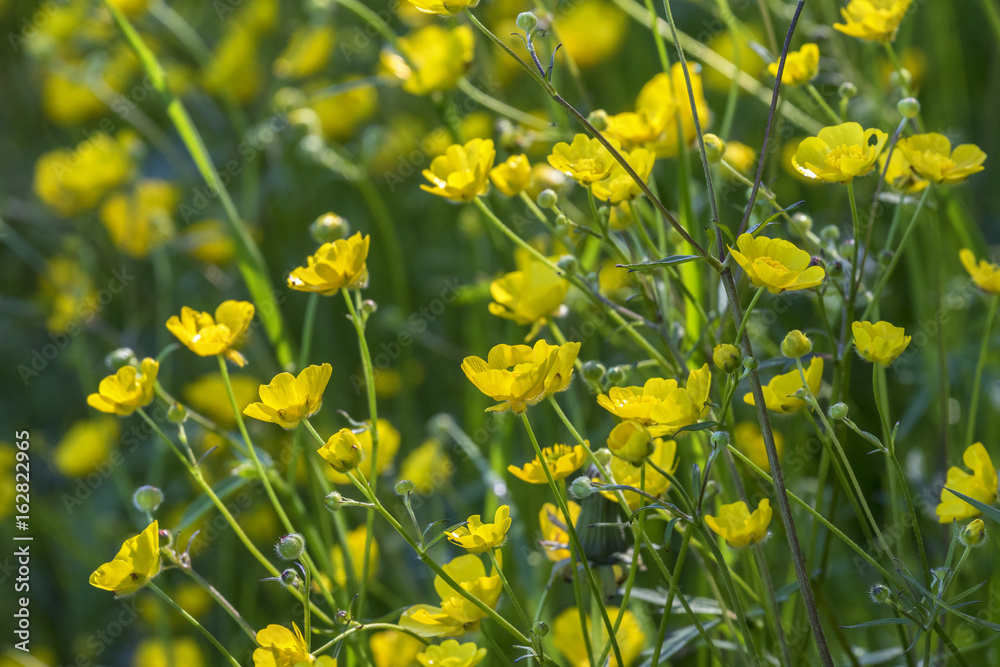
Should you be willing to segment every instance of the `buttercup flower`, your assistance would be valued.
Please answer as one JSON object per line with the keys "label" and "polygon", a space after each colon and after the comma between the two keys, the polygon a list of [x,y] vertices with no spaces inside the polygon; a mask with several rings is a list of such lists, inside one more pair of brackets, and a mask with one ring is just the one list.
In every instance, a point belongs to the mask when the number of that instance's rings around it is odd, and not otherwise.
{"label": "buttercup flower", "polygon": [[814,137],[807,137],[800,142],[792,159],[793,166],[802,174],[810,179],[833,183],[846,183],[871,171],[888,138],[886,133],[874,128],[865,130],[857,122],[848,122],[838,125],[825,127]]}
{"label": "buttercup flower", "polygon": [[[370,422],[366,422],[368,427],[355,435],[363,453],[363,459],[354,472],[355,476],[361,476],[368,480],[374,475],[382,474],[390,465],[393,461],[401,443],[401,436],[398,430],[387,420],[379,418],[377,424],[377,428],[379,444],[377,460],[372,455],[373,443]],[[327,477],[336,484],[351,484],[349,478],[331,467],[327,472]]]}
{"label": "buttercup flower", "polygon": [[732,373],[741,368],[742,354],[739,348],[734,345],[724,343],[716,346],[713,351],[713,363],[721,370],[727,373]]}
{"label": "buttercup flower", "polygon": [[[635,181],[625,170],[621,164],[615,161],[609,174],[605,179],[593,183],[590,188],[597,199],[616,205],[628,200],[634,199],[642,191]],[[655,156],[653,152],[643,148],[635,148],[624,157],[628,163],[644,182],[648,180],[654,166]]]}
{"label": "buttercup flower", "polygon": [[[364,524],[346,533],[346,546],[338,544],[331,547],[330,554],[333,567],[333,581],[340,587],[346,586],[349,580],[347,565],[349,558],[355,582],[361,582],[364,574],[364,562],[367,537],[367,529]],[[371,552],[368,576],[370,580],[377,576],[380,551],[378,541],[373,537],[371,543]]]}
{"label": "buttercup flower", "polygon": [[465,7],[473,8],[477,6],[479,0],[409,0],[412,5],[419,11],[423,13],[450,16],[460,13]]}
{"label": "buttercup flower", "polygon": [[488,139],[474,139],[463,145],[454,144],[448,147],[444,154],[434,158],[429,168],[421,173],[432,185],[421,184],[421,189],[453,201],[468,202],[487,192],[489,174],[495,158],[495,151],[493,141]]}
{"label": "buttercup flower", "polygon": [[385,630],[370,634],[370,646],[374,661],[376,667],[412,667],[417,655],[425,646],[421,641],[406,633],[398,630]]}
{"label": "buttercup flower", "polygon": [[[228,399],[225,383],[220,372],[206,374],[185,385],[182,390],[185,405],[208,417],[221,426],[232,428],[236,426],[236,417]],[[232,373],[229,378],[238,409],[242,412],[247,406],[258,398],[261,383],[258,378],[239,373]]]}
{"label": "buttercup flower", "polygon": [[616,457],[634,465],[640,465],[653,450],[652,438],[648,429],[638,422],[629,420],[621,422],[612,429],[607,441],[608,448]]}
{"label": "buttercup flower", "polygon": [[618,50],[625,36],[628,26],[628,19],[624,12],[613,4],[604,0],[583,0],[556,14],[553,26],[556,35],[563,48],[578,67],[587,68],[604,61]]}
{"label": "buttercup flower", "polygon": [[690,371],[685,388],[680,388],[676,379],[651,378],[641,387],[611,387],[607,394],[598,395],[597,401],[599,405],[623,420],[632,420],[647,427],[651,435],[655,437],[674,433],[681,428],[697,422],[707,411],[706,404],[710,387],[711,373],[707,363],[702,368]]}
{"label": "buttercup flower", "polygon": [[[670,481],[650,464],[655,464],[659,469],[672,474],[677,469],[678,461],[676,447],[676,441],[654,438],[652,442],[652,452],[645,460],[641,466],[636,466],[617,457],[611,458],[610,469],[612,480],[606,480],[613,484],[630,486],[641,489],[654,496],[659,496],[669,489]],[[633,491],[624,491],[624,498],[633,511],[648,500]],[[601,491],[602,495],[611,500],[617,502],[617,494],[612,491]],[[645,482],[643,485],[642,468],[645,467]]]}
{"label": "buttercup flower", "polygon": [[342,288],[361,288],[367,285],[368,277],[366,262],[369,250],[370,236],[362,236],[359,232],[346,239],[340,239],[323,244],[315,253],[307,258],[307,266],[294,269],[287,278],[288,287],[298,291],[319,293],[326,296],[334,295]]}
{"label": "buttercup flower", "polygon": [[[581,626],[579,609],[573,607],[561,612],[552,623],[553,644],[566,660],[570,667],[588,667],[591,663],[585,643],[590,641],[598,654],[607,642],[607,628],[600,622],[595,632],[590,626],[590,614],[585,615],[587,624],[586,632]],[[614,652],[610,655],[608,664],[612,667],[628,667],[634,663],[646,645],[647,639],[635,615],[630,611],[608,606],[606,611],[613,624],[622,616],[615,635],[621,654],[623,664],[619,666]]]}
{"label": "buttercup flower", "polygon": [[976,263],[975,257],[971,250],[967,249],[962,249],[959,256],[964,267],[969,274],[976,286],[986,292],[994,294],[1000,294],[1000,265],[994,264],[981,259]]}
{"label": "buttercup flower", "polygon": [[889,163],[887,170],[886,165],[887,153],[880,154],[878,162],[880,171],[885,169],[885,181],[892,187],[907,193],[914,193],[923,191],[929,185],[929,181],[917,175],[910,162],[901,150],[897,146],[888,157]]}
{"label": "buttercup flower", "polygon": [[130,177],[135,167],[128,151],[127,143],[121,136],[117,139],[103,133],[95,133],[71,149],[57,149],[42,155],[35,164],[34,179],[34,191],[47,206],[63,217],[71,217],[96,206],[105,195]]}
{"label": "buttercup flower", "polygon": [[624,147],[631,148],[654,142],[664,130],[658,118],[651,110],[644,109],[634,112],[623,112],[607,116],[607,126],[604,134],[619,141]]}
{"label": "buttercup flower", "polygon": [[[820,54],[816,43],[806,43],[797,51],[788,51],[782,73],[782,84],[794,86],[802,85],[811,81],[818,74],[819,58]],[[775,62],[768,65],[768,71],[772,76],[777,77],[779,62]]]}
{"label": "buttercup flower", "polygon": [[53,464],[60,473],[68,477],[84,477],[95,471],[99,465],[106,461],[112,450],[112,444],[117,443],[120,433],[119,421],[111,417],[102,417],[95,419],[86,419],[75,422],[64,435],[53,453],[52,460]]}
{"label": "buttercup flower", "polygon": [[318,450],[319,455],[331,465],[337,472],[345,474],[355,469],[364,458],[364,453],[356,436],[349,428],[343,428],[328,439],[326,443]]}
{"label": "buttercup flower", "polygon": [[[584,134],[576,134],[571,144],[560,142],[556,144],[548,158],[549,164],[585,186],[607,178],[611,173],[613,167],[617,162],[610,152],[596,138],[591,138]],[[608,140],[617,150],[621,145],[615,139]]]}
{"label": "buttercup flower", "polygon": [[971,474],[959,467],[953,466],[948,469],[945,484],[941,491],[940,503],[935,510],[940,523],[950,523],[954,521],[977,517],[981,514],[979,510],[947,490],[952,489],[986,504],[992,504],[997,498],[998,476],[985,447],[980,442],[967,447],[963,455],[963,464],[973,472]]}
{"label": "buttercup flower", "polygon": [[428,496],[438,488],[444,485],[454,475],[456,467],[446,453],[441,442],[435,439],[427,439],[418,447],[408,454],[401,464],[398,476],[400,480],[407,479],[413,482],[416,491],[423,496]]}
{"label": "buttercup flower", "polygon": [[172,316],[166,323],[167,329],[194,353],[200,356],[212,356],[221,354],[242,368],[248,362],[235,348],[243,343],[255,311],[253,304],[242,301],[228,300],[218,306],[213,317],[210,313],[196,311],[186,306],[182,307],[181,316]]}
{"label": "buttercup flower", "polygon": [[[732,140],[725,143],[725,148],[722,157],[728,165],[744,176],[751,175],[757,163],[757,155],[754,149],[739,141]],[[728,169],[724,169],[721,173],[726,180],[735,181],[739,181]],[[706,142],[706,150],[709,150],[708,144]]]}
{"label": "buttercup flower", "polygon": [[[794,396],[797,391],[803,388],[803,384],[798,369],[796,368],[789,372],[775,376],[768,384],[762,387],[766,407],[771,410],[780,414],[791,414],[799,410],[805,403],[805,399],[801,399]],[[814,356],[805,370],[806,383],[810,391],[814,396],[818,393],[822,379],[823,367],[823,358]],[[748,393],[743,397],[746,404],[755,405],[752,393]]]}
{"label": "buttercup flower", "polygon": [[417,96],[453,88],[465,72],[473,57],[474,38],[471,26],[461,25],[451,30],[437,25],[428,25],[398,39],[397,46],[406,58],[391,49],[383,49],[380,58],[383,68],[403,82],[402,89]]}
{"label": "buttercup flower", "polygon": [[481,662],[488,651],[484,648],[479,648],[475,643],[471,642],[460,644],[457,640],[449,639],[437,645],[430,645],[421,653],[416,656],[417,661],[424,667],[473,667]]}
{"label": "buttercup flower", "polygon": [[772,511],[769,500],[765,498],[760,501],[756,510],[751,513],[743,501],[721,505],[719,509],[719,516],[705,515],[705,522],[714,532],[724,538],[730,547],[739,548],[758,543],[766,537],[768,528],[772,515]]}
{"label": "buttercup flower", "polygon": [[865,40],[881,42],[891,42],[895,37],[900,24],[913,0],[850,0],[847,6],[840,10],[845,23],[836,23],[832,26],[842,33]]}
{"label": "buttercup flower", "polygon": [[[734,445],[757,466],[766,472],[770,472],[770,466],[763,437],[758,425],[753,422],[740,422],[733,430]],[[773,431],[775,445],[779,459],[783,457],[784,447],[784,439],[780,433]]]}
{"label": "buttercup flower", "polygon": [[[542,537],[541,543],[545,551],[547,557],[550,561],[557,562],[570,558],[570,552],[568,548],[568,530],[565,517],[557,506],[552,503],[544,503],[539,513],[539,524]],[[567,501],[571,522],[575,527],[581,510],[580,505],[573,501]]]}
{"label": "buttercup flower", "polygon": [[[402,614],[399,624],[423,637],[450,636],[459,636],[478,629],[480,620],[486,616],[481,609],[464,598],[438,575],[433,584],[441,600],[441,607],[420,604],[412,606]],[[441,568],[465,590],[491,608],[495,608],[502,588],[502,583],[499,574],[487,575],[481,559],[474,554],[466,554],[454,559]]]}
{"label": "buttercup flower", "polygon": [[493,524],[483,524],[480,515],[471,515],[466,524],[446,534],[450,542],[465,549],[470,553],[475,554],[481,553],[498,548],[503,544],[511,524],[508,505],[501,505],[496,510]]}
{"label": "buttercup flower", "polygon": [[160,572],[159,534],[158,522],[154,521],[138,535],[125,541],[118,553],[112,561],[104,564],[91,574],[89,582],[94,587],[114,592],[116,596],[127,595],[135,592],[144,586]]}
{"label": "buttercup flower", "polygon": [[935,183],[946,184],[961,182],[974,173],[984,170],[983,163],[987,156],[979,147],[973,144],[961,144],[952,150],[950,141],[944,135],[937,133],[924,133],[900,139],[894,152],[902,153],[916,174]]}
{"label": "buttercup flower", "polygon": [[886,321],[880,321],[876,323],[856,321],[852,325],[852,329],[855,346],[861,356],[868,361],[887,367],[905,350],[912,337],[905,335],[903,327],[897,327]]}
{"label": "buttercup flower", "polygon": [[[697,133],[682,65],[674,62],[669,74],[662,72],[656,75],[642,87],[636,99],[636,113],[645,114],[656,131],[655,139],[644,143],[644,147],[653,151],[659,159],[678,156],[681,142],[688,146],[695,140]],[[711,114],[703,94],[702,79],[696,67],[689,65],[688,69],[699,123],[703,131],[710,126]],[[680,120],[680,136],[677,125],[678,115]]]}
{"label": "buttercup flower", "polygon": [[310,654],[305,639],[297,626],[293,621],[292,630],[280,625],[272,624],[257,632],[256,639],[259,646],[253,653],[254,667],[296,667],[301,664],[314,665],[318,667],[336,667],[336,660],[328,656],[315,657]]}
{"label": "buttercup flower", "polygon": [[285,372],[277,374],[269,384],[259,386],[261,401],[252,403],[244,409],[243,414],[259,420],[278,424],[287,430],[294,429],[302,419],[310,417],[318,412],[322,404],[322,396],[332,372],[331,364],[325,363],[320,366],[312,365],[302,370],[297,377]]}
{"label": "buttercup flower", "polygon": [[100,217],[114,244],[123,252],[136,259],[145,258],[153,248],[160,246],[173,235],[173,223],[171,215],[180,198],[180,189],[166,181],[151,179],[138,181],[132,194],[118,192],[108,196],[101,208]]}
{"label": "buttercup flower", "polygon": [[[587,458],[587,450],[581,445],[571,446],[563,444],[557,444],[542,449],[542,456],[554,480],[564,479],[577,470]],[[523,481],[534,484],[546,484],[547,480],[542,464],[536,456],[533,460],[529,461],[519,468],[510,464],[507,469],[512,474]]]}
{"label": "buttercup flower", "polygon": [[464,358],[462,369],[466,376],[481,392],[502,403],[491,407],[486,410],[500,412],[511,410],[521,414],[530,405],[534,405],[550,394],[564,390],[569,384],[572,375],[573,365],[580,350],[580,343],[575,342],[557,346],[549,345],[545,340],[538,340],[532,348],[526,345],[511,346],[502,344],[490,349],[487,361],[475,356]]}
{"label": "buttercup flower", "polygon": [[494,300],[488,306],[490,313],[499,317],[512,320],[521,325],[534,325],[526,339],[530,339],[537,331],[560,308],[571,284],[542,262],[529,260],[518,270],[507,274],[490,283],[490,293]]}
{"label": "buttercup flower", "polygon": [[113,375],[107,376],[100,382],[97,393],[90,394],[87,399],[88,405],[102,412],[124,416],[130,415],[138,408],[144,407],[152,402],[154,395],[154,389],[160,363],[151,358],[144,358],[138,369],[130,365],[123,366]]}
{"label": "buttercup flower", "polygon": [[738,250],[730,248],[734,259],[746,273],[752,284],[758,287],[766,287],[772,294],[815,287],[821,283],[825,276],[825,270],[819,266],[810,266],[812,256],[789,241],[764,237],[755,237],[747,232],[739,236],[737,240]]}
{"label": "buttercup flower", "polygon": [[494,167],[490,172],[490,178],[494,185],[506,196],[516,196],[530,185],[532,173],[532,169],[527,157],[523,154],[509,156],[503,163]]}

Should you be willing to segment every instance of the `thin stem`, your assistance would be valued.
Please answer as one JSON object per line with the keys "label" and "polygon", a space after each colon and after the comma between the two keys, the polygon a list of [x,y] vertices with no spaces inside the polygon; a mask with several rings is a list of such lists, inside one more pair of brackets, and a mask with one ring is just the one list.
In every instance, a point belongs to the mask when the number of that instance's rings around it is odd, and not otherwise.
{"label": "thin stem", "polygon": [[339,642],[356,633],[364,631],[387,630],[393,630],[401,632],[417,639],[424,644],[428,644],[427,639],[412,631],[405,627],[396,624],[375,622],[373,623],[359,623],[339,634],[328,642],[312,652],[312,655],[317,656],[322,654]]}
{"label": "thin stem", "polygon": [[230,616],[249,637],[252,641],[256,641],[256,633],[246,620],[242,617],[232,604],[213,586],[189,565],[185,566],[181,566],[182,571],[195,581],[212,597],[216,600]]}
{"label": "thin stem", "polygon": [[152,590],[195,628],[223,655],[227,662],[235,667],[240,667],[240,664],[235,659],[217,639],[193,617],[189,614],[181,607],[168,595],[154,584],[151,582],[145,585]]}
{"label": "thin stem", "polygon": [[983,333],[977,364],[972,387],[972,394],[967,422],[968,422],[965,444],[966,448],[973,443],[976,423],[976,418],[981,385],[982,375],[988,351],[990,336],[1000,300],[1000,294],[994,294],[991,298]]}
{"label": "thin stem", "polygon": [[517,615],[524,626],[530,631],[531,625],[505,575],[492,549],[486,552],[493,567],[500,579],[503,587],[513,606]]}
{"label": "thin stem", "polygon": [[807,91],[823,111],[834,124],[840,124],[842,121],[839,115],[830,107],[816,88],[811,82],[805,85]]}
{"label": "thin stem", "polygon": [[766,289],[767,288],[762,286],[757,290],[747,308],[744,312],[735,336],[735,340],[738,344],[742,338],[750,316],[758,300]]}

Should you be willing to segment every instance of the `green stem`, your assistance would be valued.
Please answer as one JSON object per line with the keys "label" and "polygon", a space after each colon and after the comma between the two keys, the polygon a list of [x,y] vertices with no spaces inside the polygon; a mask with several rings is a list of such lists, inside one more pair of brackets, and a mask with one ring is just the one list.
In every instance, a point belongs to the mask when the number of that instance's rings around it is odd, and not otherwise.
{"label": "green stem", "polygon": [[735,337],[736,344],[738,345],[742,338],[748,322],[750,315],[754,309],[759,299],[766,289],[766,287],[760,287],[754,295],[746,310],[745,310]]}
{"label": "green stem", "polygon": [[240,665],[235,659],[217,639],[193,617],[189,614],[181,607],[168,595],[154,584],[150,582],[146,585],[152,590],[194,627],[222,654],[228,663],[236,667],[240,667]]}
{"label": "green stem", "polygon": [[513,606],[518,617],[527,630],[531,631],[531,625],[506,577],[501,568],[492,549],[486,552],[493,567],[500,579],[503,587]]}
{"label": "green stem", "polygon": [[816,88],[812,83],[808,83],[805,87],[810,96],[816,101],[819,106],[832,122],[834,124],[840,124],[842,121],[839,115],[830,107]]}
{"label": "green stem", "polygon": [[1000,294],[994,294],[991,298],[983,333],[977,364],[972,387],[972,394],[967,422],[968,422],[965,444],[966,448],[973,444],[978,404],[983,370],[988,353],[990,335],[994,322],[1000,300]]}
{"label": "green stem", "polygon": [[328,642],[312,652],[312,655],[317,656],[322,654],[339,642],[358,632],[366,631],[387,630],[394,630],[408,635],[418,640],[424,644],[428,644],[427,639],[407,628],[396,624],[375,622],[373,623],[359,623],[339,634]]}

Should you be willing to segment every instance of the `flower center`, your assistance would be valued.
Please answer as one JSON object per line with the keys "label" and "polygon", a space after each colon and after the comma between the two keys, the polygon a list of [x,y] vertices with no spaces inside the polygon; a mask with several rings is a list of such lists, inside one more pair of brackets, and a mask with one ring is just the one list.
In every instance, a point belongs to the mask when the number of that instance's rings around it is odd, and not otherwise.
{"label": "flower center", "polygon": [[829,152],[826,157],[826,161],[827,165],[834,169],[839,170],[841,162],[844,158],[853,159],[864,159],[866,156],[866,148],[859,145],[840,145]]}
{"label": "flower center", "polygon": [[757,263],[763,264],[770,268],[774,271],[781,274],[788,273],[789,271],[787,267],[778,261],[770,257],[759,257],[754,261]]}

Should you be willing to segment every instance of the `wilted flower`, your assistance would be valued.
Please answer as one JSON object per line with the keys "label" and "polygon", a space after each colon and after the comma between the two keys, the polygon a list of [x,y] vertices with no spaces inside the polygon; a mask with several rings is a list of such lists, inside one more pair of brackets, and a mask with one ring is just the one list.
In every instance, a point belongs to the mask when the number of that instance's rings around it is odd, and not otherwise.
{"label": "wilted flower", "polygon": [[973,144],[962,144],[952,149],[950,141],[944,135],[937,133],[924,133],[900,139],[897,144],[896,151],[901,152],[915,172],[921,177],[939,184],[950,184],[963,181],[969,176],[985,169],[982,165],[987,156],[979,147]]}
{"label": "wilted flower", "polygon": [[977,442],[967,448],[963,455],[963,464],[973,472],[969,474],[959,467],[953,466],[948,469],[945,484],[941,491],[940,503],[935,510],[940,523],[947,523],[968,518],[978,517],[982,512],[947,490],[952,489],[986,504],[992,504],[997,498],[998,476],[985,447]]}
{"label": "wilted flower", "polygon": [[322,396],[332,372],[331,364],[325,363],[319,366],[311,365],[302,370],[297,377],[285,372],[277,374],[269,384],[259,386],[261,401],[252,403],[244,409],[243,413],[247,416],[267,422],[276,423],[286,430],[295,428],[302,419],[310,417],[318,412],[322,405]]}
{"label": "wilted flower", "polygon": [[971,250],[967,249],[962,249],[959,256],[964,267],[969,274],[976,286],[986,292],[994,294],[1000,294],[1000,265],[994,264],[981,259],[976,263],[975,257]]}
{"label": "wilted flower", "polygon": [[465,549],[470,553],[475,554],[486,552],[500,547],[506,539],[506,535],[511,523],[508,505],[501,505],[496,509],[493,524],[483,524],[480,515],[473,515],[468,518],[467,523],[446,534],[450,542]]}
{"label": "wilted flower", "polygon": [[[816,43],[806,43],[797,51],[788,51],[782,73],[782,84],[796,86],[810,82],[818,73],[820,52]],[[777,77],[779,62],[775,62],[768,65],[768,71],[772,76]]]}
{"label": "wilted flower", "polygon": [[99,384],[98,392],[88,395],[87,404],[102,412],[124,416],[130,415],[138,408],[144,407],[152,402],[154,395],[154,390],[159,367],[159,363],[151,358],[144,358],[139,368],[129,365],[121,367],[114,375],[106,376]]}
{"label": "wilted flower", "polygon": [[493,141],[488,139],[474,139],[463,145],[454,144],[447,148],[444,154],[434,158],[429,168],[421,173],[432,185],[421,184],[421,189],[453,201],[468,202],[487,192],[489,175],[495,158],[495,151]]}
{"label": "wilted flower", "polygon": [[334,294],[343,288],[360,288],[367,285],[368,277],[366,262],[369,250],[370,236],[362,236],[359,232],[346,239],[339,239],[322,245],[315,253],[307,258],[307,266],[294,269],[287,278],[287,285],[292,289],[305,292],[315,292],[327,296]]}
{"label": "wilted flower", "polygon": [[143,587],[160,572],[159,534],[158,521],[154,521],[138,535],[125,541],[113,561],[104,564],[91,574],[89,582],[94,587],[114,592],[116,596],[131,594]]}
{"label": "wilted flower", "polygon": [[819,266],[811,266],[811,255],[789,241],[764,237],[755,237],[747,232],[738,237],[737,242],[738,250],[730,248],[733,257],[744,270],[753,284],[758,287],[765,287],[773,294],[795,290],[807,289],[819,285],[825,277],[825,270]]}
{"label": "wilted flower", "polygon": [[852,324],[853,337],[855,346],[861,356],[868,361],[887,367],[905,350],[912,337],[905,335],[903,327],[897,327],[886,321],[880,321],[876,323],[857,321]]}
{"label": "wilted flower", "polygon": [[850,0],[846,7],[840,9],[845,23],[836,23],[832,26],[837,30],[845,34],[869,41],[890,42],[894,39],[901,23],[910,5],[913,0]]}
{"label": "wilted flower", "polygon": [[182,307],[180,316],[172,316],[166,323],[167,329],[194,353],[200,356],[212,356],[221,354],[242,368],[248,361],[235,349],[244,342],[255,311],[253,304],[243,301],[227,300],[218,306],[213,317],[210,313],[196,311],[186,306]]}
{"label": "wilted flower", "polygon": [[792,161],[793,166],[806,177],[824,182],[839,183],[846,183],[871,171],[888,138],[886,133],[874,128],[865,130],[857,122],[849,122],[838,125],[825,127],[818,132],[817,136],[805,138],[799,143]]}
{"label": "wilted flower", "polygon": [[760,501],[756,510],[751,513],[743,501],[721,505],[719,509],[719,516],[705,515],[705,522],[713,531],[725,539],[729,547],[738,548],[758,543],[766,537],[768,528],[772,515],[772,511],[769,500],[765,498]]}
{"label": "wilted flower", "polygon": [[[563,444],[557,444],[542,449],[542,456],[554,480],[564,479],[577,470],[587,458],[587,450],[581,445],[571,446]],[[526,482],[536,484],[547,484],[547,479],[541,462],[537,456],[532,460],[527,462],[520,468],[513,465],[508,466],[508,471],[518,478]]]}
{"label": "wilted flower", "polygon": [[[801,377],[797,368],[789,372],[775,376],[768,384],[762,387],[762,391],[767,408],[780,414],[791,414],[799,410],[804,405],[805,400],[794,396],[798,391],[804,388]],[[823,359],[819,357],[813,357],[804,373],[809,390],[814,396],[818,393],[822,379],[823,369]],[[744,397],[745,404],[755,405],[752,393],[747,392]]]}

